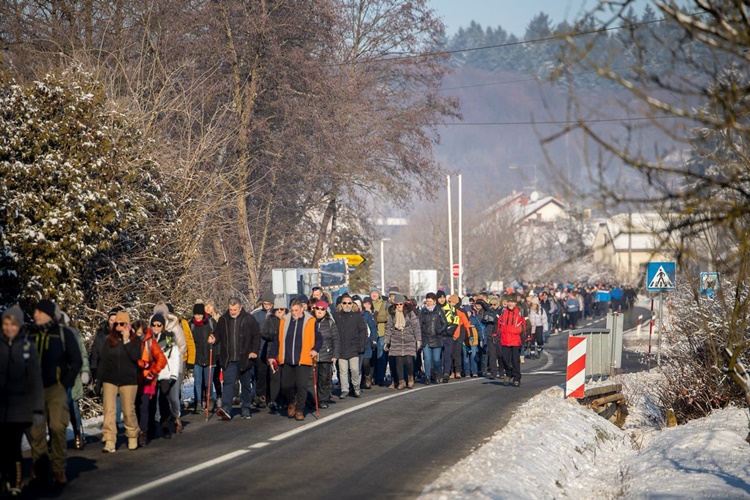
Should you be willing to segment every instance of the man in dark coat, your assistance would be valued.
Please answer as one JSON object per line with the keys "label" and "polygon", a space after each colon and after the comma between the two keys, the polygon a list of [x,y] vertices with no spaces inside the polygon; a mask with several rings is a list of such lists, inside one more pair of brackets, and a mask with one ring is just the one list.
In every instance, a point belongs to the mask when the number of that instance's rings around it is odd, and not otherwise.
{"label": "man in dark coat", "polygon": [[334,315],[334,319],[339,332],[339,339],[340,357],[338,361],[339,377],[341,388],[340,399],[345,399],[348,395],[350,390],[349,377],[351,372],[351,386],[355,397],[359,397],[361,393],[360,385],[361,381],[360,356],[364,354],[368,335],[368,329],[361,312],[353,310],[354,304],[352,297],[345,293],[342,297],[341,302]]}
{"label": "man in dark coat", "polygon": [[229,300],[228,309],[219,319],[215,333],[209,337],[209,343],[215,343],[218,349],[224,375],[221,406],[216,413],[225,421],[231,419],[233,387],[238,378],[242,386],[240,391],[241,407],[241,418],[250,419],[250,409],[253,399],[253,360],[258,357],[260,346],[260,330],[257,322],[250,313],[246,312],[242,306],[240,299],[234,297]]}

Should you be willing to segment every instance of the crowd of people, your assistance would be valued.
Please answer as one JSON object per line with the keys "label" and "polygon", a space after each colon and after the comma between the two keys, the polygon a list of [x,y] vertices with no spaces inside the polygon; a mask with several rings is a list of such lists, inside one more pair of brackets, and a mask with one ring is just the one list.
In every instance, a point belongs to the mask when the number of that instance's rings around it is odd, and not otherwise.
{"label": "crowd of people", "polygon": [[[300,294],[287,303],[284,297],[265,292],[254,310],[248,312],[239,298],[230,298],[225,312],[220,314],[212,301],[196,300],[189,319],[181,317],[170,303],[157,304],[147,315],[149,320],[131,318],[131,312],[116,307],[98,327],[88,352],[79,333],[56,304],[47,298],[34,305],[32,321],[27,322],[23,311],[16,304],[3,312],[0,351],[0,429],[3,444],[0,470],[5,491],[17,496],[23,484],[21,441],[25,433],[31,445],[32,465],[31,481],[42,486],[67,484],[65,468],[68,424],[73,425],[75,449],[85,447],[79,404],[86,386],[102,399],[102,452],[113,453],[117,450],[118,421],[122,417],[128,450],[135,450],[158,438],[168,439],[181,432],[184,411],[214,413],[222,420],[251,419],[251,408],[264,409],[303,421],[308,411],[328,408],[334,399],[357,398],[375,385],[403,391],[417,384],[438,384],[465,377],[486,376],[517,388],[522,382],[521,368],[529,343],[540,353],[549,336],[562,329],[574,328],[582,318],[632,307],[635,296],[632,287],[568,286],[550,284],[505,289],[501,294],[487,293],[468,294],[463,297],[440,290],[428,293],[419,303],[393,286],[384,297],[377,288],[361,295],[344,293],[335,298],[316,286],[309,297]],[[184,408],[181,393],[183,378],[192,372],[194,393],[191,407]]]}

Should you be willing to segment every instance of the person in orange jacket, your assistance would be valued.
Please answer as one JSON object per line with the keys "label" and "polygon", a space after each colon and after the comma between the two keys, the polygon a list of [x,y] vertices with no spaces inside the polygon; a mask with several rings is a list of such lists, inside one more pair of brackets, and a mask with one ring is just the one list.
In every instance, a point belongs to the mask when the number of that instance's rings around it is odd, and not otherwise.
{"label": "person in orange jacket", "polygon": [[156,409],[157,376],[167,363],[166,357],[153,336],[153,333],[146,320],[137,320],[133,325],[136,335],[141,338],[141,356],[138,362],[140,370],[138,382],[138,391],[136,399],[136,412],[138,416],[140,432],[138,439],[139,446],[145,446],[147,442],[147,436],[155,437],[156,427],[154,418]]}

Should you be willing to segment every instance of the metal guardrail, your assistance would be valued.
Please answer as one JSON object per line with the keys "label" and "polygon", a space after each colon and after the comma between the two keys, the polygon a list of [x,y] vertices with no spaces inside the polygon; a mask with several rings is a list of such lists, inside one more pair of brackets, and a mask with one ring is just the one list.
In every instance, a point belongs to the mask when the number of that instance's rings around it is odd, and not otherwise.
{"label": "metal guardrail", "polygon": [[570,336],[581,336],[586,338],[586,362],[585,375],[588,382],[596,377],[600,381],[609,376],[618,373],[621,369],[623,334],[623,315],[618,313],[609,313],[607,317],[607,328],[587,328],[570,331]]}

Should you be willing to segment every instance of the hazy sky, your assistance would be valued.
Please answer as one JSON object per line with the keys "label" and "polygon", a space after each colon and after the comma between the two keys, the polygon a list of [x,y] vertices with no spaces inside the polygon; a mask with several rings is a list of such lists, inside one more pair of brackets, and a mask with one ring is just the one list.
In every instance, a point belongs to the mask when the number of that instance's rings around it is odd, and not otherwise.
{"label": "hazy sky", "polygon": [[[597,0],[429,0],[430,5],[444,21],[448,35],[453,35],[460,27],[467,27],[472,19],[479,22],[483,28],[490,26],[494,28],[499,25],[506,31],[522,37],[529,22],[535,15],[542,11],[549,15],[554,25],[564,20],[573,21],[583,12],[593,9],[598,4]],[[649,0],[635,0],[634,5],[636,12],[640,13]]]}

